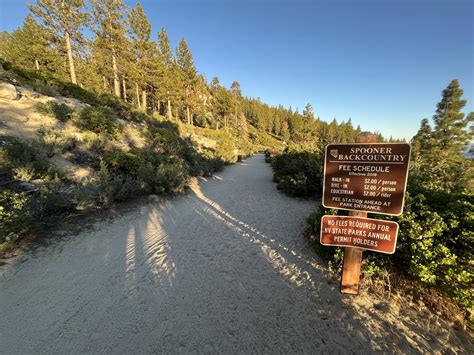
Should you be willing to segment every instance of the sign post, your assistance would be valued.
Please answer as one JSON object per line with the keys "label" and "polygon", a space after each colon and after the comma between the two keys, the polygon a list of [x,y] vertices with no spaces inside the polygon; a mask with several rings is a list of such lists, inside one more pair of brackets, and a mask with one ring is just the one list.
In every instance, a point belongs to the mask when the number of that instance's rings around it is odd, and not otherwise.
{"label": "sign post", "polygon": [[[359,294],[359,287],[360,273],[362,258],[363,250],[358,248],[346,247],[345,246],[343,256],[343,265],[341,281],[341,292],[348,294]],[[350,212],[349,214],[353,216],[367,217],[367,212]]]}
{"label": "sign post", "polygon": [[[395,215],[400,215],[403,210],[404,198],[408,174],[411,146],[405,143],[376,143],[376,136],[369,133],[363,133],[358,136],[355,144],[329,144],[326,148],[324,169],[323,198],[322,203],[324,207],[349,210],[349,217],[367,218],[368,212],[380,214]],[[358,237],[365,245],[357,244],[355,239],[351,239],[351,243],[330,245],[345,245],[344,250],[343,267],[341,283],[341,293],[358,294],[359,290],[360,269],[363,249],[386,252],[369,247],[370,243],[378,245],[378,241],[371,239],[362,239],[358,236],[346,236],[347,238]],[[336,235],[337,240],[344,240],[343,235]],[[323,234],[321,234],[321,243],[323,244]]]}

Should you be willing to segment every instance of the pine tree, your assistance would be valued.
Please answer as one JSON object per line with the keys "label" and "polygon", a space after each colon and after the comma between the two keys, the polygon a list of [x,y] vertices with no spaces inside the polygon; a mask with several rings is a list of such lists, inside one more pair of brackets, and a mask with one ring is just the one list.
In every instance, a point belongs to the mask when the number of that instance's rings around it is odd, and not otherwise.
{"label": "pine tree", "polygon": [[12,34],[7,36],[0,46],[0,50],[2,57],[18,66],[30,69],[34,69],[43,71],[55,78],[62,80],[67,79],[67,73],[64,69],[62,58],[63,51],[58,50],[54,45],[54,37],[46,31],[44,27],[38,24],[30,14],[25,19],[22,27],[15,30]]}
{"label": "pine tree", "polygon": [[219,86],[213,94],[214,102],[213,106],[215,115],[217,117],[221,117],[223,120],[223,124],[224,128],[228,129],[228,116],[232,113],[233,107],[233,98],[230,92],[226,88]]}
{"label": "pine tree", "polygon": [[470,123],[470,118],[465,116],[461,111],[466,104],[466,100],[461,99],[463,92],[457,80],[452,80],[446,89],[442,93],[442,99],[437,105],[437,109],[433,118],[435,126],[434,127],[433,136],[437,142],[437,146],[441,149],[441,154],[446,155],[452,154],[457,155],[464,149],[472,137],[472,133],[466,129]]}
{"label": "pine tree", "polygon": [[210,84],[212,90],[217,90],[218,87],[220,87],[220,82],[218,77],[213,77]]}
{"label": "pine tree", "polygon": [[37,0],[36,5],[32,4],[28,5],[30,11],[40,19],[41,19],[46,29],[53,35],[65,44],[71,82],[75,84],[77,83],[73,52],[73,43],[82,41],[82,35],[81,31],[82,27],[86,25],[88,20],[88,15],[83,12],[85,5],[84,0]]}
{"label": "pine tree", "polygon": [[434,123],[432,130],[427,119],[423,119],[419,130],[412,140],[413,156],[412,174],[416,183],[424,188],[446,190],[444,191],[464,190],[467,186],[473,162],[464,157],[464,150],[467,144],[473,138],[472,123],[473,115],[464,115],[461,110],[467,102],[461,98],[463,92],[457,80],[453,80],[443,92],[441,101],[437,105],[436,113],[433,117]]}
{"label": "pine tree", "polygon": [[[130,72],[141,93],[141,107],[145,112],[147,108],[147,91],[151,86],[152,82],[152,78],[156,75],[158,62],[157,59],[157,50],[155,45],[150,41],[151,33],[151,25],[140,3],[137,3],[136,7],[130,11],[128,21],[131,32],[131,41],[133,52],[133,58]],[[137,96],[137,103],[140,103],[140,98]]]}
{"label": "pine tree", "polygon": [[158,95],[159,99],[167,103],[167,107],[166,111],[168,119],[173,119],[172,108],[172,101],[176,103],[179,97],[179,92],[176,88],[179,86],[178,79],[176,61],[173,55],[173,51],[170,42],[169,37],[164,26],[158,34],[158,48],[161,61],[164,65],[163,70],[160,76],[160,80],[161,84],[158,90]]}
{"label": "pine tree", "polygon": [[230,88],[230,91],[233,97],[234,115],[237,120],[240,104],[241,106],[240,100],[241,102],[242,96],[240,84],[236,81],[233,81]]}
{"label": "pine tree", "polygon": [[234,96],[235,97],[241,97],[242,95],[241,91],[241,87],[239,83],[237,81],[233,81],[230,88],[231,92]]}
{"label": "pine tree", "polygon": [[314,119],[314,113],[312,105],[309,103],[308,102],[303,111],[303,117],[308,120],[310,119]]}
{"label": "pine tree", "polygon": [[90,0],[94,19],[93,29],[96,34],[96,43],[102,47],[106,52],[110,53],[111,63],[111,71],[113,76],[114,88],[114,93],[117,97],[121,97],[120,72],[120,62],[123,57],[123,53],[127,51],[127,43],[125,35],[125,27],[123,19],[126,13],[126,9],[122,0]]}
{"label": "pine tree", "polygon": [[281,130],[280,130],[282,138],[284,142],[289,142],[290,138],[290,133],[288,123],[287,121],[283,121],[281,125]]}
{"label": "pine tree", "polygon": [[197,86],[197,73],[191,52],[184,38],[181,38],[177,48],[176,49],[176,61],[182,85],[184,105],[186,109],[187,124],[192,124],[192,116],[191,109],[197,106],[198,95]]}

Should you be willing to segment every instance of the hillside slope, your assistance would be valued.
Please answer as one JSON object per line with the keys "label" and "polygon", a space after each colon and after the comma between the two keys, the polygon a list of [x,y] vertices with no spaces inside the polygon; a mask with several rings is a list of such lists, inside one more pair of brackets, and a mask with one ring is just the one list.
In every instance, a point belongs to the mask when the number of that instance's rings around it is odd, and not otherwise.
{"label": "hillside slope", "polygon": [[109,95],[100,95],[84,90],[78,86],[46,79],[37,73],[8,68],[0,70],[0,207],[0,243],[7,241],[6,247],[12,246],[14,241],[61,223],[70,216],[108,206],[116,202],[128,201],[140,195],[181,193],[192,177],[209,175],[217,171],[225,164],[233,163],[244,157],[265,149],[283,149],[284,145],[278,138],[249,126],[244,134],[236,127],[218,130],[196,127],[133,109],[128,103]]}

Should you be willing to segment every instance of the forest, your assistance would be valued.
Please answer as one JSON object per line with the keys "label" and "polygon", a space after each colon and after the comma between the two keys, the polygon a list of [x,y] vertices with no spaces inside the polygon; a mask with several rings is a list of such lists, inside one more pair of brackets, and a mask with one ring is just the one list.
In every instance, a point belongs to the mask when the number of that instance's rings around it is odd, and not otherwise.
{"label": "forest", "polygon": [[[130,10],[121,0],[91,1],[87,3],[82,0],[63,2],[41,0],[29,6],[31,13],[25,19],[22,27],[10,33],[3,32],[0,37],[2,58],[17,67],[36,71],[48,81],[67,82],[98,94],[110,94],[128,103],[134,108],[150,114],[163,116],[169,120],[217,130],[229,128],[240,129],[246,136],[247,124],[251,125],[261,132],[267,132],[276,136],[283,141],[312,146],[320,139],[333,140],[337,131],[341,131],[340,140],[350,139],[360,128],[354,128],[350,120],[338,124],[335,119],[329,124],[316,117],[309,103],[303,112],[280,106],[273,107],[264,103],[258,98],[243,97],[239,81],[234,81],[228,89],[222,86],[217,77],[207,80],[204,74],[200,74],[194,64],[192,52],[182,37],[174,49],[164,26],[158,33],[152,33],[151,25],[140,3]],[[54,93],[54,89],[45,87],[46,93]]]}

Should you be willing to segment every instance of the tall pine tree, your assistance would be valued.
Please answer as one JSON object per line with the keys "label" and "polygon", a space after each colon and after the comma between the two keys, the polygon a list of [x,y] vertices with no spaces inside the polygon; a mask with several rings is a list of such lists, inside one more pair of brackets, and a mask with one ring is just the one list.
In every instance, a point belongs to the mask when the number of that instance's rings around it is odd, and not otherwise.
{"label": "tall pine tree", "polygon": [[64,43],[66,50],[67,57],[71,82],[75,84],[77,83],[73,51],[73,44],[82,41],[82,27],[86,25],[88,20],[88,14],[84,13],[85,5],[84,0],[37,0],[35,4],[29,4],[28,6],[31,12],[39,18],[43,23],[46,29],[60,41]]}
{"label": "tall pine tree", "polygon": [[0,52],[2,57],[18,66],[29,69],[33,69],[40,70],[53,77],[62,80],[67,79],[67,73],[63,65],[62,54],[65,51],[59,51],[56,47],[54,41],[54,37],[44,29],[44,27],[38,24],[30,14],[25,19],[22,27],[15,30],[12,34],[7,36],[0,46]]}
{"label": "tall pine tree", "polygon": [[179,72],[182,85],[183,95],[183,100],[186,111],[186,117],[188,125],[193,123],[191,110],[196,107],[199,96],[197,88],[197,71],[194,65],[192,54],[184,38],[181,38],[177,48],[176,49],[176,61]]}
{"label": "tall pine tree", "polygon": [[[156,46],[150,41],[151,33],[151,25],[140,3],[137,3],[136,7],[130,11],[128,19],[131,32],[131,41],[133,53],[133,58],[131,75],[139,88],[141,92],[141,108],[146,112],[147,106],[147,90],[149,90],[153,76],[156,75],[156,71],[154,67],[157,63],[157,53]],[[140,98],[137,96],[137,102],[139,102]]]}
{"label": "tall pine tree", "polygon": [[458,154],[465,148],[467,143],[471,140],[472,134],[467,129],[469,122],[469,118],[465,116],[461,109],[466,105],[466,100],[460,99],[464,91],[460,88],[458,80],[452,80],[446,89],[442,93],[442,99],[437,105],[436,113],[433,117],[434,125],[433,137],[436,139],[438,147],[441,149],[441,153],[445,155],[452,154]]}
{"label": "tall pine tree", "polygon": [[114,87],[114,93],[117,97],[121,97],[120,76],[120,61],[123,60],[124,52],[128,51],[125,33],[124,17],[127,12],[122,0],[90,0],[91,2],[94,19],[93,29],[96,34],[96,43],[110,54]]}

